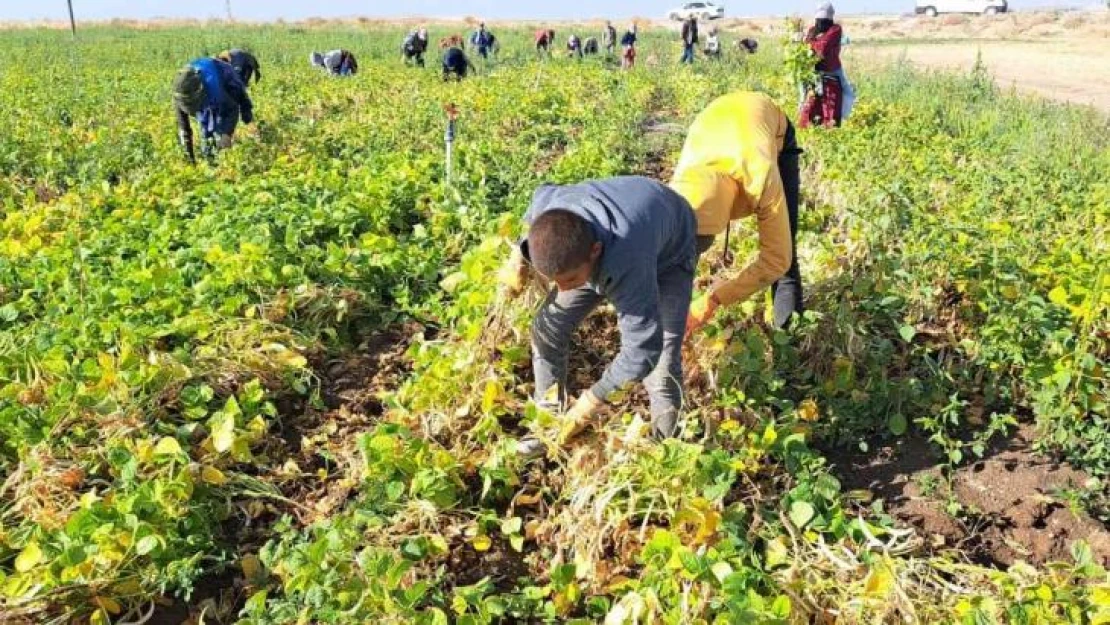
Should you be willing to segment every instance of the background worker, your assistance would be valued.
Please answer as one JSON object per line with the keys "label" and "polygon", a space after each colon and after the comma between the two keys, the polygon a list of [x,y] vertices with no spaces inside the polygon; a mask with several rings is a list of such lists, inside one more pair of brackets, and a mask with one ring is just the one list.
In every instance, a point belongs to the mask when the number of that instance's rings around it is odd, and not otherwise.
{"label": "background worker", "polygon": [[261,72],[260,65],[256,57],[248,51],[236,48],[224,51],[218,54],[215,58],[231,65],[239,75],[244,85],[249,88],[252,78],[257,82],[261,80]]}
{"label": "background worker", "polygon": [[210,158],[214,156],[216,149],[230,147],[235,129],[240,118],[246,125],[253,122],[253,104],[239,75],[230,64],[209,57],[193,60],[176,74],[173,84],[173,99],[177,122],[179,140],[187,158],[192,163],[196,162],[190,116],[195,116],[201,131],[203,154]]}
{"label": "background worker", "polygon": [[403,41],[401,48],[403,60],[407,64],[411,63],[421,67],[425,67],[424,56],[427,50],[429,42],[427,28],[423,28],[410,32]]}
{"label": "background worker", "polygon": [[356,74],[358,70],[358,65],[354,54],[345,49],[336,49],[326,53],[312,52],[310,56],[310,61],[313,66],[321,68],[336,76],[348,76]]}

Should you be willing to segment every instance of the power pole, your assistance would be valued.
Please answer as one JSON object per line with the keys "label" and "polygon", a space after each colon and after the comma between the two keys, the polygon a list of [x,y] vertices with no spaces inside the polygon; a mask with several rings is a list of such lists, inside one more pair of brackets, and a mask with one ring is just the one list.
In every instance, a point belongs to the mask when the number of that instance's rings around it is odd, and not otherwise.
{"label": "power pole", "polygon": [[72,0],[67,0],[68,10],[71,27],[71,32],[73,37],[76,38],[76,27],[74,13],[73,9]]}
{"label": "power pole", "polygon": [[233,21],[231,4],[231,0],[226,0],[225,4],[228,23],[229,22]]}

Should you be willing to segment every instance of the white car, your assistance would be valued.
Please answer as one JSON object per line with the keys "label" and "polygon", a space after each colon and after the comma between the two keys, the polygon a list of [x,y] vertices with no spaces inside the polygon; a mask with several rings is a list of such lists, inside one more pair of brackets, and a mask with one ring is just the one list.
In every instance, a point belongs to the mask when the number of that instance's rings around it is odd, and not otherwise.
{"label": "white car", "polygon": [[932,18],[943,13],[963,13],[993,15],[1008,12],[1008,0],[917,0],[915,10],[916,14],[923,14]]}
{"label": "white car", "polygon": [[669,19],[679,21],[683,21],[692,17],[701,20],[719,19],[724,17],[724,7],[712,2],[689,2],[676,9],[671,10],[668,14]]}

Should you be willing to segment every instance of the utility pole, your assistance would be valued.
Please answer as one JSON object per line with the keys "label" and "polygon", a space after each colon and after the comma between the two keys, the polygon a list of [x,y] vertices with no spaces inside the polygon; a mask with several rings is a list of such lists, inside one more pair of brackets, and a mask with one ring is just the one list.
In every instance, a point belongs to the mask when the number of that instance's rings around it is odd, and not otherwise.
{"label": "utility pole", "polygon": [[74,14],[73,9],[72,0],[67,0],[68,10],[71,27],[71,32],[73,37],[76,38],[76,27]]}
{"label": "utility pole", "polygon": [[231,0],[226,0],[225,4],[228,23],[233,21],[231,4]]}

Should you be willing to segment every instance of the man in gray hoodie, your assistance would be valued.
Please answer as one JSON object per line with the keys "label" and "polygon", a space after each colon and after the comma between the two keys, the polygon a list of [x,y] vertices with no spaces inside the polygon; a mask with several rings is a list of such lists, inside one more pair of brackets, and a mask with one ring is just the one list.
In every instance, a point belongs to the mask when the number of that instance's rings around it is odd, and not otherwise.
{"label": "man in gray hoodie", "polygon": [[[616,307],[621,338],[620,352],[596,384],[584,392],[562,418],[561,445],[586,427],[595,413],[617,391],[642,380],[650,396],[653,433],[660,437],[673,436],[682,402],[681,348],[697,259],[695,218],[687,201],[666,186],[645,177],[620,177],[566,186],[546,185],[538,189],[524,218],[531,228],[500,275],[508,296],[520,294],[531,268],[557,286],[547,296],[531,328],[536,403],[550,405],[553,397],[565,407],[568,352],[574,329],[605,298]],[[537,456],[546,450],[537,440],[524,440],[518,450],[523,456]]]}

